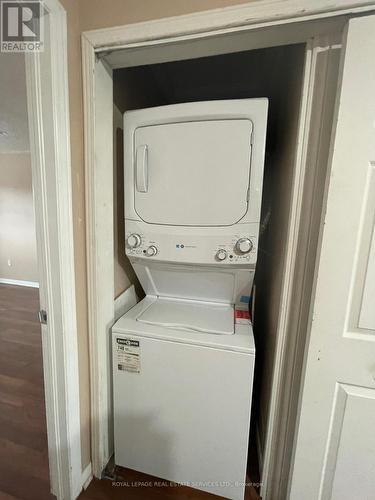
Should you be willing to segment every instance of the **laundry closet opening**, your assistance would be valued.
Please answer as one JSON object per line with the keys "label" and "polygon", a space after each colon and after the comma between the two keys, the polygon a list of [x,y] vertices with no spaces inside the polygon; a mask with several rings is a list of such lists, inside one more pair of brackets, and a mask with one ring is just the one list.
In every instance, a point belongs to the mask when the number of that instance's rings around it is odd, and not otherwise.
{"label": "laundry closet opening", "polygon": [[[257,476],[253,458],[257,446],[260,460],[264,447],[272,385],[272,375],[275,362],[275,348],[286,251],[286,244],[291,202],[305,58],[305,44],[290,45],[179,61],[118,69],[113,72],[114,110],[114,199],[115,298],[134,283],[139,298],[143,297],[144,293],[125,254],[123,142],[123,113],[129,110],[188,102],[265,97],[269,99],[269,103],[263,188],[261,226],[253,298],[253,326],[256,345],[256,357],[249,458],[250,477],[254,480]],[[234,164],[228,167],[228,184],[237,171]]]}

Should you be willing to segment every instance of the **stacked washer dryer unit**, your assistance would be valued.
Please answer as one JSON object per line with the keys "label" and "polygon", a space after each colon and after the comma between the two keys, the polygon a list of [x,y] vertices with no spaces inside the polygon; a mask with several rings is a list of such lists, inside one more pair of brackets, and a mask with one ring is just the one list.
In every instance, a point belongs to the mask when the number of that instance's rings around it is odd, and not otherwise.
{"label": "stacked washer dryer unit", "polygon": [[257,257],[268,100],[264,98],[188,103],[126,112],[124,117],[126,252],[147,296],[119,320],[113,328],[114,423],[116,464],[233,499],[243,499],[246,470],[255,350],[252,329],[247,312]]}

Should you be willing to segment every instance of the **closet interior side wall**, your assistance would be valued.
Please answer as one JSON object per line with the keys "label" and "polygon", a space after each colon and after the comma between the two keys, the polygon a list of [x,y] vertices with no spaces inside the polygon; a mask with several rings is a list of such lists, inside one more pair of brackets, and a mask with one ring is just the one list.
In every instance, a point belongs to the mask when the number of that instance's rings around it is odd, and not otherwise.
{"label": "closet interior side wall", "polygon": [[138,286],[137,292],[142,296],[142,292],[125,254],[123,192],[122,113],[126,110],[186,102],[221,99],[241,99],[259,97],[269,97],[269,106],[262,211],[262,233],[260,241],[256,277],[256,292],[254,329],[257,350],[256,371],[253,405],[252,429],[258,428],[260,444],[263,449],[267,426],[276,340],[289,218],[302,84],[306,46],[299,44],[151,65],[119,69],[114,72],[114,122],[115,152],[115,225],[115,294],[118,295],[133,282]]}
{"label": "closet interior side wall", "polygon": [[286,240],[288,232],[296,151],[305,57],[305,48],[300,46],[298,50],[294,50],[293,58],[285,58],[283,68],[274,84],[278,86],[279,114],[274,139],[274,146],[267,156],[264,180],[262,211],[262,224],[256,278],[254,328],[257,349],[253,420],[252,427],[258,434],[261,455],[264,448],[269,415],[269,408],[272,390],[272,382],[275,363],[276,345],[286,253]]}

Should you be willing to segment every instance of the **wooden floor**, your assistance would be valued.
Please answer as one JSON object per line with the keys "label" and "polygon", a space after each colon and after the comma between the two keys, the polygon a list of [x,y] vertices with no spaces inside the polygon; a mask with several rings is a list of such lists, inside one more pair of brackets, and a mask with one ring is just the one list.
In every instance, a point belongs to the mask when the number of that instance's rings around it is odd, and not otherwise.
{"label": "wooden floor", "polygon": [[[169,483],[163,480],[127,469],[117,467],[114,475],[114,479],[93,480],[86,491],[80,495],[79,500],[120,500],[124,499],[129,500],[205,500],[223,499],[221,497],[203,492],[198,490]],[[260,497],[254,487],[249,484],[246,489],[245,500],[260,500]],[[252,481],[248,478],[249,483]]]}
{"label": "wooden floor", "polygon": [[25,500],[42,500],[54,498],[50,493],[44,396],[41,341],[41,331],[37,316],[39,305],[38,289],[0,284],[0,500],[20,499]]}

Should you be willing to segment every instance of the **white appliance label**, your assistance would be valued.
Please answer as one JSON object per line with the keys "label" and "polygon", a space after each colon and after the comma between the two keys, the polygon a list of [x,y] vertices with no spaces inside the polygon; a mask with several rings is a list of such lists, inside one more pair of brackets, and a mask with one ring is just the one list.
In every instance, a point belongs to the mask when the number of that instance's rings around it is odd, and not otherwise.
{"label": "white appliance label", "polygon": [[140,342],[129,338],[116,338],[117,346],[117,366],[118,370],[136,373],[140,373]]}

